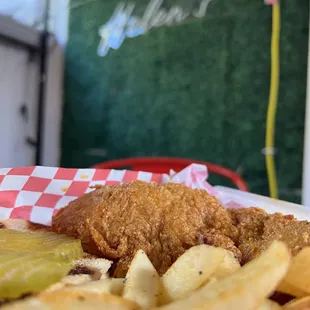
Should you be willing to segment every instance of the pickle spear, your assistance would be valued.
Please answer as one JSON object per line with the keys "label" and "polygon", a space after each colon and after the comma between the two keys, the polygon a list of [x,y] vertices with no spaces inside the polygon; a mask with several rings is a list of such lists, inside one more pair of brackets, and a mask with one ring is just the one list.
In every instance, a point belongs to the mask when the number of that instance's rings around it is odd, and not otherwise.
{"label": "pickle spear", "polygon": [[7,251],[20,253],[43,254],[50,259],[54,259],[59,262],[70,262],[81,257],[83,253],[80,240],[75,239],[71,237],[50,232],[41,232],[21,231],[6,229],[0,229],[0,251]]}
{"label": "pickle spear", "polygon": [[57,282],[62,278],[67,275],[72,267],[72,262],[82,256],[83,252],[80,241],[70,237],[49,232],[41,232],[19,231],[4,229],[0,229],[0,299],[8,299],[17,298],[25,294],[38,292]]}
{"label": "pickle spear", "polygon": [[31,255],[33,254],[23,253],[11,252],[9,253],[0,253],[0,299],[8,299],[17,298],[25,294],[39,292],[55,282],[57,282],[66,275],[67,275],[71,268],[71,265],[57,262],[46,258],[40,254]]}

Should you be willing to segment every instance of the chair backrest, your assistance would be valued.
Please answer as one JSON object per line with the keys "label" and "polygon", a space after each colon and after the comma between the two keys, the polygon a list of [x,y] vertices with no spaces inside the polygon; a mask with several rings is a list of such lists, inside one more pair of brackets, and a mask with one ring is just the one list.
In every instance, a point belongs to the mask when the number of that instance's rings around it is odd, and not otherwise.
{"label": "chair backrest", "polygon": [[156,173],[169,173],[170,169],[178,172],[193,163],[202,164],[207,166],[209,172],[220,175],[229,179],[239,189],[243,191],[248,191],[248,187],[246,182],[236,173],[224,167],[214,164],[207,162],[188,159],[181,158],[161,157],[143,157],[139,158],[131,158],[114,160],[108,161],[94,165],[93,168],[100,169],[130,169],[136,171],[142,171]]}

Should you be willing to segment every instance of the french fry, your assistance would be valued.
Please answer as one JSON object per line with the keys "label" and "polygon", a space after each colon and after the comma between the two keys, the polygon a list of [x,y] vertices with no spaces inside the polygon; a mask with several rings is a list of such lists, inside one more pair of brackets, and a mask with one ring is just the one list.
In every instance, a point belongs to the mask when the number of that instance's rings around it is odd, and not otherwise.
{"label": "french fry", "polygon": [[5,305],[1,310],[72,310],[84,310],[88,309],[97,310],[107,309],[112,310],[140,310],[141,308],[135,303],[110,294],[87,292],[79,292],[65,289],[57,291],[42,294],[36,297],[27,298],[23,300]]}
{"label": "french fry", "polygon": [[69,286],[69,287],[75,285],[81,285],[87,282],[89,282],[91,281],[91,277],[88,275],[83,274],[79,275],[69,275],[65,277],[58,282],[52,285],[45,290],[47,292],[49,292],[59,290]]}
{"label": "french fry", "polygon": [[289,294],[293,296],[299,297],[303,297],[309,295],[310,295],[310,247],[305,247],[292,259],[292,263],[284,279],[282,280],[277,289],[278,291]]}
{"label": "french fry", "polygon": [[296,299],[286,304],[283,309],[286,310],[309,310],[310,308],[310,296],[308,296],[298,299]]}
{"label": "french fry", "polygon": [[158,297],[160,284],[160,280],[157,272],[147,256],[144,251],[138,250],[135,255],[131,263],[128,271],[126,276],[124,289],[123,293],[123,297],[128,300],[131,300],[135,302],[143,308],[156,307]]}
{"label": "french fry", "polygon": [[224,255],[224,257],[222,261],[216,269],[212,274],[212,277],[219,279],[224,278],[230,275],[240,268],[240,265],[238,261],[232,252],[229,251],[224,249],[220,249],[223,251]]}
{"label": "french fry", "polygon": [[109,293],[113,295],[121,296],[124,286],[124,279],[110,278],[106,279],[105,279],[94,281],[92,281],[78,285],[71,286],[68,290],[83,292],[106,293]]}
{"label": "french fry", "polygon": [[176,301],[159,308],[165,310],[205,309],[210,310],[226,310],[235,309],[242,310],[258,308],[271,293],[272,293],[287,271],[290,263],[290,254],[285,244],[281,242],[274,242],[266,251],[257,258],[253,260],[226,278],[214,282],[201,288],[185,299]]}
{"label": "french fry", "polygon": [[283,308],[277,303],[268,299],[267,299],[255,310],[279,310]]}
{"label": "french fry", "polygon": [[204,287],[208,285],[210,285],[215,282],[219,280],[218,279],[211,276],[212,277],[208,278],[209,279],[200,286],[200,287]]}
{"label": "french fry", "polygon": [[198,288],[207,281],[210,276],[216,269],[223,260],[224,262],[225,250],[223,249],[205,245],[199,245],[191,248],[178,258],[176,261],[161,278],[161,288],[159,298],[159,305],[163,305],[175,300],[185,297]]}

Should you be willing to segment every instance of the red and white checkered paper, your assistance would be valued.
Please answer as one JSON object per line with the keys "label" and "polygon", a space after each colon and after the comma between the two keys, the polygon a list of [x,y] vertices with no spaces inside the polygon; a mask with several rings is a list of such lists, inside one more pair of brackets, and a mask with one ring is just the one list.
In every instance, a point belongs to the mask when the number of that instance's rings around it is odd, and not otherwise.
{"label": "red and white checkered paper", "polygon": [[208,175],[207,167],[203,165],[193,164],[178,173],[171,171],[170,175],[124,170],[69,169],[52,167],[43,167],[37,166],[17,168],[0,169],[0,218],[5,219],[25,219],[37,223],[46,225],[50,225],[52,217],[59,209],[64,207],[73,200],[92,190],[90,187],[96,185],[113,185],[136,180],[151,182],[164,183],[170,182],[181,183],[193,188],[202,188],[208,191],[211,195],[216,195],[216,191],[211,185],[206,182]]}

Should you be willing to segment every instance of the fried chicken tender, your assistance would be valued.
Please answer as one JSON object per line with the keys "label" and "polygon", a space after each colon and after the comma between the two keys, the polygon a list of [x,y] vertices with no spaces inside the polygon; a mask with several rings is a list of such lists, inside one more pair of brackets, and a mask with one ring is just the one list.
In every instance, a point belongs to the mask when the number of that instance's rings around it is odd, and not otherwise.
{"label": "fried chicken tender", "polygon": [[139,248],[145,251],[160,275],[164,274],[167,269],[190,247],[200,244],[206,244],[224,248],[232,252],[243,265],[267,249],[274,240],[281,240],[287,244],[294,256],[304,247],[310,245],[310,223],[306,221],[298,221],[291,215],[282,215],[281,213],[269,214],[258,208],[226,209],[213,197],[203,190],[194,190],[180,184],[160,184],[137,181],[115,186],[99,186],[92,192],[87,194],[72,202],[52,218],[52,231],[66,234],[80,239],[85,251],[91,254],[113,260],[116,264],[112,274],[117,277],[124,277],[135,253]]}
{"label": "fried chicken tender", "polygon": [[294,256],[303,248],[310,245],[310,223],[307,221],[297,221],[293,215],[282,215],[281,213],[269,214],[261,209],[252,207],[251,208],[233,209],[229,209],[227,210],[230,215],[234,225],[238,228],[239,235],[235,244],[242,253],[242,262],[243,264],[251,260],[256,257],[268,248],[273,241],[277,240],[285,242]]}
{"label": "fried chicken tender", "polygon": [[173,264],[176,259],[192,246],[204,243],[225,248],[233,252],[237,258],[241,260],[241,253],[234,244],[238,235],[238,231],[228,213],[216,199],[203,190],[193,190],[183,185],[170,183],[166,185],[136,181],[116,186],[104,186],[97,189],[72,202],[66,207],[60,210],[58,214],[53,218],[52,229],[57,232],[66,234],[81,239],[84,250],[88,253],[113,260],[117,262],[113,275],[117,277],[124,277],[136,250],[140,249],[144,250],[161,276]]}

